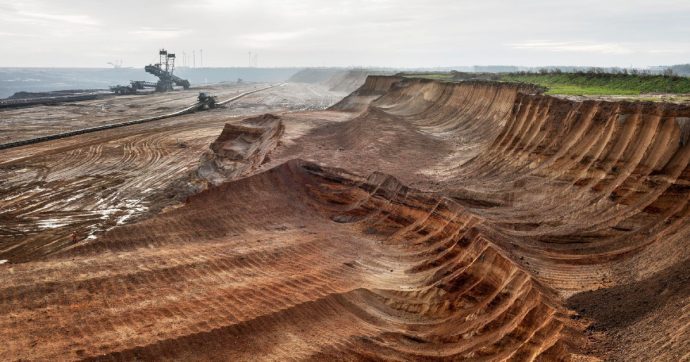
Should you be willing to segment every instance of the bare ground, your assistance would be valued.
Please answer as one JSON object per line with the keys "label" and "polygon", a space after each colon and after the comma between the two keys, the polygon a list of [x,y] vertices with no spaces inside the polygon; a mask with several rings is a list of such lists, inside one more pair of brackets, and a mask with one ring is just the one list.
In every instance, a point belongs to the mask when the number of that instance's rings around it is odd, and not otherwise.
{"label": "bare ground", "polygon": [[[690,296],[687,272],[690,200],[688,128],[690,109],[683,105],[569,100],[538,95],[514,85],[477,82],[454,84],[371,76],[363,87],[327,111],[304,111],[334,104],[340,96],[313,85],[293,84],[252,95],[227,108],[0,152],[3,177],[0,252],[3,285],[0,289],[0,335],[9,342],[2,359],[387,360],[683,360],[689,357]],[[221,184],[189,197],[178,187],[195,175],[200,159],[227,123],[240,124],[243,116],[272,111],[285,129],[278,142],[260,142],[250,151],[259,131],[242,126],[230,127],[247,163]],[[80,241],[72,243],[68,235],[77,229]]]}

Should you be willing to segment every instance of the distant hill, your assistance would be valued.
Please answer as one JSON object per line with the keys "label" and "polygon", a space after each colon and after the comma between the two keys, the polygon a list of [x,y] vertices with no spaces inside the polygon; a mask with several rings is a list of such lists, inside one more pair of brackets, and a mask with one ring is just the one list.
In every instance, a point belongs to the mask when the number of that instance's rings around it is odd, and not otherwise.
{"label": "distant hill", "polygon": [[389,75],[395,73],[391,70],[378,70],[355,68],[351,69],[343,68],[308,68],[300,71],[293,75],[289,80],[290,82],[322,84],[330,88],[328,90],[349,93],[355,90],[365,82],[368,75]]}

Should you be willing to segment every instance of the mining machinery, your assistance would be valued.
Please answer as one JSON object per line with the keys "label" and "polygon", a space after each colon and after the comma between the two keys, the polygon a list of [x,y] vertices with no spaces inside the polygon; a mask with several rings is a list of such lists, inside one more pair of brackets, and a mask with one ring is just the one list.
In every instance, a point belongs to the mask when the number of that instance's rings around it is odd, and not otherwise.
{"label": "mining machinery", "polygon": [[123,86],[119,85],[110,87],[110,90],[116,94],[120,95],[135,94],[139,90],[143,90],[149,88],[157,88],[157,83],[144,81],[130,81],[130,86]]}
{"label": "mining machinery", "polygon": [[176,76],[173,74],[175,66],[176,57],[174,53],[169,53],[164,49],[159,50],[159,63],[145,66],[145,71],[159,78],[156,88],[157,91],[162,92],[173,90],[173,85],[181,86],[185,89],[189,89],[190,85],[189,81]]}
{"label": "mining machinery", "polygon": [[144,67],[145,71],[155,76],[159,79],[157,83],[142,81],[131,81],[129,86],[125,86],[119,85],[110,87],[111,91],[117,94],[135,94],[138,90],[142,90],[148,88],[154,88],[159,92],[165,92],[173,90],[173,86],[180,86],[186,89],[190,89],[190,82],[173,74],[175,67],[175,63],[176,57],[174,53],[169,53],[164,49],[159,50],[159,62],[155,64],[149,64]]}
{"label": "mining machinery", "polygon": [[215,108],[217,104],[217,98],[208,93],[204,92],[200,92],[197,99],[200,109],[199,107],[200,110],[211,109]]}

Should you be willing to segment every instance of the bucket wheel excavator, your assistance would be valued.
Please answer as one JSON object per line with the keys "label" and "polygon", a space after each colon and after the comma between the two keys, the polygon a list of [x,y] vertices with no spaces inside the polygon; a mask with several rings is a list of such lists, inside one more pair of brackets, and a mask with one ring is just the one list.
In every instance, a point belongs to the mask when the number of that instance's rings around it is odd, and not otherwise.
{"label": "bucket wheel excavator", "polygon": [[176,54],[170,53],[164,49],[159,50],[159,62],[155,64],[149,64],[144,67],[145,71],[155,76],[159,79],[157,83],[142,81],[131,81],[129,86],[124,86],[118,85],[109,88],[116,94],[134,94],[139,90],[150,88],[154,88],[158,92],[163,92],[172,91],[176,85],[188,90],[190,87],[190,82],[173,74],[175,67]]}

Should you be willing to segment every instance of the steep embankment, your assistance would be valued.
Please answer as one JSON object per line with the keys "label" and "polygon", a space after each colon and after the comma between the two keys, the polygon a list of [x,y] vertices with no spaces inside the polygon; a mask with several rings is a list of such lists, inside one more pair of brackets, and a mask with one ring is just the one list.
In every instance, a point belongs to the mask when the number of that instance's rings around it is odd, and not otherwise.
{"label": "steep embankment", "polygon": [[[332,108],[362,111],[350,121],[321,127],[299,141],[303,148],[310,144],[326,145],[309,151],[314,160],[328,164],[345,165],[359,172],[383,171],[424,188],[438,190],[456,199],[493,223],[492,232],[503,246],[517,244],[516,251],[539,259],[540,269],[548,261],[553,263],[554,283],[565,290],[578,290],[616,284],[611,278],[626,282],[679,262],[688,255],[675,252],[686,233],[686,205],[690,191],[688,163],[690,159],[690,107],[671,104],[588,101],[577,102],[536,94],[534,89],[506,83],[470,82],[455,84],[387,77],[370,77],[366,84]],[[665,252],[660,261],[631,268],[631,254]],[[593,270],[584,265],[607,265],[606,270]],[[572,269],[569,277],[555,271],[564,267]],[[614,259],[626,266],[610,264]],[[676,245],[660,245],[674,240]]]}
{"label": "steep embankment", "polygon": [[323,125],[295,142],[299,145],[274,155],[276,159],[285,160],[294,157],[304,157],[314,161],[334,166],[343,166],[355,172],[364,173],[379,171],[395,175],[405,182],[427,188],[452,176],[450,171],[488,148],[501,131],[510,115],[519,92],[536,92],[534,88],[511,84],[499,84],[487,82],[471,82],[456,84],[382,76],[371,76],[362,87],[330,109],[336,111],[349,111],[357,114],[350,121]]}
{"label": "steep embankment", "polygon": [[[690,108],[671,104],[589,102],[572,102],[545,96],[520,95],[508,124],[489,149],[458,169],[455,179],[458,185],[465,183],[457,191],[479,200],[490,193],[493,199],[505,200],[503,206],[482,211],[483,215],[495,221],[498,230],[522,239],[540,251],[542,259],[557,259],[570,264],[597,264],[627,257],[648,247],[656,248],[655,242],[670,242],[660,236],[684,231],[688,194],[690,149],[687,144],[690,124]],[[677,262],[680,255],[669,256],[657,262],[668,263]],[[635,273],[643,273],[647,266],[642,263],[635,268]],[[660,249],[671,251],[668,245]],[[580,274],[578,283],[584,283]],[[510,212],[510,220],[504,219]]]}
{"label": "steep embankment", "polygon": [[608,346],[597,347],[604,353],[611,352],[614,359],[641,359],[657,358],[676,360],[690,351],[690,341],[686,335],[690,320],[690,276],[688,242],[690,238],[690,167],[690,147],[688,143],[690,107],[669,104],[588,102],[571,102],[544,96],[520,95],[507,126],[488,150],[455,171],[448,193],[470,204],[494,206],[473,211],[485,218],[494,242],[506,249],[511,249],[540,280],[572,297],[569,305],[596,320],[593,330],[605,333],[612,338]]}

